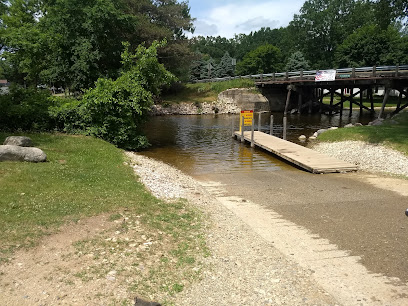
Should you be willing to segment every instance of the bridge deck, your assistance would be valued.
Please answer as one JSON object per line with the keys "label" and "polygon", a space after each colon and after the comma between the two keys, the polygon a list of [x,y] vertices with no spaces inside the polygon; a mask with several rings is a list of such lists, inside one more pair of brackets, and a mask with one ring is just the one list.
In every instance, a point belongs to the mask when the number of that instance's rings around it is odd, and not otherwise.
{"label": "bridge deck", "polygon": [[[254,131],[254,144],[304,169],[313,173],[328,173],[339,172],[356,171],[357,167],[354,165],[328,156],[310,149],[262,132]],[[244,131],[244,140],[251,142],[251,131]],[[240,132],[235,132],[235,136],[240,140]]]}

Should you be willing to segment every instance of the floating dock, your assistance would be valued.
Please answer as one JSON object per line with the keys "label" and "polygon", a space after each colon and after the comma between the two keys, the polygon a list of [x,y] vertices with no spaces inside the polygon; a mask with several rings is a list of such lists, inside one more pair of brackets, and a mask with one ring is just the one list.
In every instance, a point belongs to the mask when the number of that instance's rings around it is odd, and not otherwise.
{"label": "floating dock", "polygon": [[[274,154],[287,161],[312,173],[330,173],[356,171],[357,170],[357,166],[328,156],[308,148],[302,146],[259,131],[254,131],[254,144],[259,147]],[[244,131],[244,139],[249,142],[251,142],[251,131]],[[234,133],[239,141],[241,137],[241,133],[238,131]]]}

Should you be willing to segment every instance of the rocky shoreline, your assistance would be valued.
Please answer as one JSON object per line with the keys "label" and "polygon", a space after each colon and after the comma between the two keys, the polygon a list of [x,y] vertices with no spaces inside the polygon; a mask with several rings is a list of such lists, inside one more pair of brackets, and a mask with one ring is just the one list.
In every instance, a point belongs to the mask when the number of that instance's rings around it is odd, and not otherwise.
{"label": "rocky shoreline", "polygon": [[215,114],[236,114],[240,113],[241,109],[252,109],[258,111],[269,111],[269,102],[265,97],[258,93],[254,93],[253,89],[243,88],[233,88],[222,92],[218,96],[216,101],[210,102],[188,102],[168,104],[157,104],[152,106],[150,113],[152,116],[171,115],[182,115]]}

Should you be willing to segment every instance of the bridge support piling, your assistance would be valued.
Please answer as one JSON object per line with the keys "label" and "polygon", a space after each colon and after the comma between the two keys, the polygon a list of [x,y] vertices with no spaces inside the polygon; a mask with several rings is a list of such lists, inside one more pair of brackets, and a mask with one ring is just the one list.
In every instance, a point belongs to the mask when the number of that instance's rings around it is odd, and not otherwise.
{"label": "bridge support piling", "polygon": [[349,117],[353,116],[352,115],[353,107],[353,100],[354,88],[352,87],[348,89],[350,90],[350,95],[349,106],[350,104]]}
{"label": "bridge support piling", "polygon": [[373,95],[373,91],[371,86],[370,85],[369,92],[370,108],[372,113],[374,113],[374,106]]}
{"label": "bridge support piling", "polygon": [[387,102],[389,96],[390,90],[390,88],[388,87],[385,88],[385,93],[382,105],[378,118],[379,119],[381,118],[384,112],[385,106]]}
{"label": "bridge support piling", "polygon": [[359,99],[360,105],[360,117],[362,116],[363,110],[363,91],[360,87],[360,94],[359,98],[361,99]]}
{"label": "bridge support piling", "polygon": [[397,113],[399,111],[401,107],[402,97],[402,92],[403,91],[399,90],[400,93],[399,94],[398,101],[396,109]]}
{"label": "bridge support piling", "polygon": [[330,108],[329,115],[331,116],[333,113],[333,108],[334,94],[334,90],[332,87],[330,90]]}

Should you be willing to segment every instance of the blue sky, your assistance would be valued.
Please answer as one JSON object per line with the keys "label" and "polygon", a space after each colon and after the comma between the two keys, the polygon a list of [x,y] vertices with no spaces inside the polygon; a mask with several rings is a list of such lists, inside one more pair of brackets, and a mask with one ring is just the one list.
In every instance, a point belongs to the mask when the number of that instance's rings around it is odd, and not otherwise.
{"label": "blue sky", "polygon": [[244,33],[246,34],[258,30],[262,27],[267,27],[274,28],[283,26],[287,26],[292,19],[294,14],[298,13],[305,0],[217,0],[189,0],[190,12],[192,17],[197,19],[194,23],[196,28],[194,36],[200,35],[205,36],[219,36],[231,38],[236,34]]}

